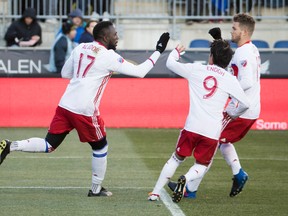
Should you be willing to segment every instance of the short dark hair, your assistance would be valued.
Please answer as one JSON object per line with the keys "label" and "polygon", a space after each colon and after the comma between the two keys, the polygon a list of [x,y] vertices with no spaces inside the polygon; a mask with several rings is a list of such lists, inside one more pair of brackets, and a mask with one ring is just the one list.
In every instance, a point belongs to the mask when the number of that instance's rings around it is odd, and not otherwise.
{"label": "short dark hair", "polygon": [[74,29],[75,29],[74,25],[70,22],[63,22],[62,25],[62,33],[66,35],[67,34],[68,34]]}
{"label": "short dark hair", "polygon": [[210,54],[212,55],[214,64],[220,66],[218,67],[226,68],[231,60],[233,55],[233,51],[230,46],[229,42],[227,40],[217,39],[212,42],[210,46]]}
{"label": "short dark hair", "polygon": [[86,24],[85,26],[85,31],[88,31],[86,29],[89,28],[91,23],[94,22],[99,23],[97,21],[93,20],[89,20]]}
{"label": "short dark hair", "polygon": [[253,34],[255,27],[255,20],[250,15],[243,13],[238,14],[234,15],[233,20],[233,22],[239,22],[240,28],[245,27],[246,27],[248,32],[249,32],[250,36]]}
{"label": "short dark hair", "polygon": [[95,40],[97,40],[101,39],[106,35],[106,31],[111,27],[109,26],[113,26],[113,23],[110,21],[102,21],[100,22],[94,27],[93,32],[93,36]]}

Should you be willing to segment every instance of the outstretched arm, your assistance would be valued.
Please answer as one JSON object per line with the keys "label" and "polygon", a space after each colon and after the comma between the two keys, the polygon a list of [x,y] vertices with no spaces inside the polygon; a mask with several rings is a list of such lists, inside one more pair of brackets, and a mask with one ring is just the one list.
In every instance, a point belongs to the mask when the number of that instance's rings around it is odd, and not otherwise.
{"label": "outstretched arm", "polygon": [[168,42],[170,38],[169,33],[167,32],[165,33],[163,33],[157,42],[156,47],[156,51],[144,62],[138,65],[135,65],[129,62],[125,61],[121,64],[119,68],[117,68],[117,72],[127,75],[143,78],[153,67],[160,56],[160,54],[164,52],[166,48]]}
{"label": "outstretched arm", "polygon": [[186,78],[186,80],[191,73],[191,67],[193,67],[193,64],[187,63],[181,63],[177,61],[180,59],[180,55],[185,52],[185,47],[182,45],[177,45],[177,46],[169,55],[166,64],[167,68],[180,76]]}

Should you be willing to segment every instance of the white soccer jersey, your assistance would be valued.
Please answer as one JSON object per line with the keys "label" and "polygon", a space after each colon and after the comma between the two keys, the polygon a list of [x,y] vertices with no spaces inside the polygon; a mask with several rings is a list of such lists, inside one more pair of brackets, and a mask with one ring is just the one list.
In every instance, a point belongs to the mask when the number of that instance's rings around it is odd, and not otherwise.
{"label": "white soccer jersey", "polygon": [[95,41],[90,43],[83,43],[76,47],[69,58],[65,63],[62,69],[61,74],[63,78],[71,78],[70,82],[67,87],[65,92],[58,105],[74,113],[89,116],[100,115],[99,108],[100,102],[105,88],[113,72],[117,72],[128,75],[139,77],[143,77],[150,71],[161,54],[156,50],[146,61],[141,64],[137,65],[132,64],[124,60],[121,56],[111,49],[107,50],[104,46]]}
{"label": "white soccer jersey", "polygon": [[[232,72],[237,78],[239,80],[240,84],[244,91],[250,103],[250,107],[244,114],[239,117],[249,119],[257,119],[260,114],[260,73],[261,61],[259,52],[255,45],[250,41],[241,46],[237,48],[232,59],[230,65],[231,63]],[[231,101],[230,107],[235,103],[235,101]]]}
{"label": "white soccer jersey", "polygon": [[234,113],[235,115],[239,115],[249,107],[249,103],[245,94],[236,78],[225,70],[215,65],[204,65],[197,63],[189,63],[185,64],[177,62],[179,58],[178,50],[174,49],[168,57],[166,65],[172,71],[188,80],[190,101],[190,106],[184,129],[213,139],[218,139],[222,129],[222,123],[224,107],[230,95],[235,98],[240,102],[242,106],[239,106]]}

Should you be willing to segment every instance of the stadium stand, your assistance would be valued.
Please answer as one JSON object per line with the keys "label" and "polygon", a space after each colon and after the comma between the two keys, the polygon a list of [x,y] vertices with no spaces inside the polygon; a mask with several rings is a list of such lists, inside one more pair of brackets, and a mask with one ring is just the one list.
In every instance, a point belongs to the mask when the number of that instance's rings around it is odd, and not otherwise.
{"label": "stadium stand", "polygon": [[209,48],[210,46],[210,42],[209,40],[201,39],[195,39],[196,40],[192,40],[190,43],[189,48]]}
{"label": "stadium stand", "polygon": [[262,40],[258,40],[254,39],[256,40],[252,40],[252,43],[258,48],[269,48],[269,43],[266,41]]}
{"label": "stadium stand", "polygon": [[237,44],[231,41],[229,41],[231,48],[237,48],[238,47]]}
{"label": "stadium stand", "polygon": [[280,41],[276,41],[274,44],[273,48],[288,48],[288,40],[278,40]]}
{"label": "stadium stand", "polygon": [[[110,1],[109,19],[115,23],[120,39],[118,45],[118,49],[148,49],[154,45],[154,39],[164,31],[170,31],[172,41],[182,41],[188,47],[191,40],[198,39],[203,39],[212,40],[207,33],[207,29],[212,28],[218,25],[222,29],[226,39],[230,38],[231,24],[231,19],[238,9],[241,12],[246,12],[246,0],[239,0],[240,5],[235,6],[235,1],[229,1],[225,14],[218,15],[213,15],[212,6],[212,1],[208,0],[203,1],[206,6],[202,8],[197,7],[196,14],[188,16],[187,4],[188,0],[137,0],[133,1],[125,0],[109,0],[111,1],[98,0],[96,1],[102,3],[102,8],[95,7],[96,0],[63,0],[59,1],[53,0],[0,0],[0,48],[5,46],[3,38],[6,31],[11,22],[21,16],[23,8],[28,7],[33,7],[37,9],[39,19],[42,20],[40,24],[43,30],[43,42],[41,47],[50,47],[59,28],[71,10],[75,9],[75,5],[79,5],[83,8],[84,18],[89,19],[93,11],[99,11],[99,19],[104,19],[104,9],[103,5]],[[257,21],[257,28],[254,33],[253,38],[267,41],[272,48],[275,41],[280,40],[287,40],[288,36],[288,27],[287,22],[288,18],[287,11],[288,5],[287,0],[284,1],[276,0],[282,4],[270,4],[275,0],[261,0],[254,3],[249,13],[257,20],[261,20],[261,22]],[[198,20],[205,21],[205,23],[194,22],[192,26],[187,26],[185,22],[188,17],[194,20]],[[174,48],[175,43],[169,43],[167,49]],[[200,0],[190,0],[193,6]],[[139,38],[144,43],[138,43],[134,38]],[[88,3],[94,5],[93,7],[82,6]],[[222,2],[227,0],[218,0]]]}

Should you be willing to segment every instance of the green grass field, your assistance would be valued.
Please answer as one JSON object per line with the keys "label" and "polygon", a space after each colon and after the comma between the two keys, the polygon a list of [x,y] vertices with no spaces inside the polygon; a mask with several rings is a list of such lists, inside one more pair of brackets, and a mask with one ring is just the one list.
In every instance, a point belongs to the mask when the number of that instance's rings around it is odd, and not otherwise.
{"label": "green grass field", "polygon": [[[77,134],[74,132],[67,136],[66,141],[52,154],[38,154],[15,152],[10,154],[0,168],[0,216],[6,216],[71,215],[116,215],[131,216],[154,215],[161,216],[172,215],[163,202],[151,202],[147,201],[148,194],[152,189],[164,164],[172,153],[179,134],[179,129],[107,129],[109,146],[108,167],[105,180],[103,185],[113,192],[113,197],[86,197],[91,183],[91,158],[90,146],[79,142]],[[240,142],[235,145],[243,166],[249,175],[249,179],[242,193],[233,199],[228,196],[232,183],[232,177],[231,170],[218,152],[212,167],[205,177],[200,187],[195,200],[183,199],[178,205],[185,215],[218,215],[224,216],[239,215],[256,215],[267,216],[288,215],[288,131],[250,131],[248,135]],[[0,128],[0,137],[14,140],[33,137],[44,137],[47,129],[31,128]],[[179,168],[174,176],[174,180],[186,172],[194,162],[193,158],[188,158]],[[167,193],[172,193],[166,188]]]}

